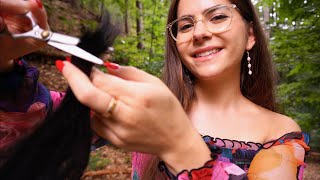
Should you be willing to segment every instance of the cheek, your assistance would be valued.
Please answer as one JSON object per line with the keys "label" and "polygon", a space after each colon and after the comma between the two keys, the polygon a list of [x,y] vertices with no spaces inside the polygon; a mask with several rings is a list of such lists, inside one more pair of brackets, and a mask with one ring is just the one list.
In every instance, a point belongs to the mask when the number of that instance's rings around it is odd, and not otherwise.
{"label": "cheek", "polygon": [[179,54],[181,55],[185,54],[183,53],[186,52],[186,48],[184,44],[180,44],[176,43],[176,46]]}
{"label": "cheek", "polygon": [[239,60],[241,61],[243,54],[246,50],[247,41],[248,39],[246,35],[246,31],[241,29],[242,30],[235,31],[229,34],[229,35],[226,39],[226,43],[230,46],[228,46],[229,51],[228,52],[230,57],[234,57],[236,59],[234,60]]}
{"label": "cheek", "polygon": [[189,48],[185,45],[180,45],[182,44],[178,45],[177,43],[177,48],[178,52],[180,55],[180,57],[182,64],[186,66],[189,71],[192,71],[193,68],[192,67],[193,65],[191,64],[193,63],[188,61],[191,61],[188,54],[187,52],[187,48]]}
{"label": "cheek", "polygon": [[187,58],[188,54],[188,52],[187,54],[188,50],[188,47],[186,45],[182,44],[176,44],[177,49],[182,61],[183,61],[184,65]]}

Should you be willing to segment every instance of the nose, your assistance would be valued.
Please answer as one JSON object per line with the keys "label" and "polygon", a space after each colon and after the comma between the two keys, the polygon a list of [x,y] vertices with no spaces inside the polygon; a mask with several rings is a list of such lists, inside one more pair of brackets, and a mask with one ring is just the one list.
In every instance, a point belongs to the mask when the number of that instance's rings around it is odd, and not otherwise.
{"label": "nose", "polygon": [[197,20],[199,21],[195,22],[195,27],[193,35],[193,40],[196,41],[201,41],[205,39],[210,38],[212,35],[213,34],[209,32],[206,24],[203,20]]}

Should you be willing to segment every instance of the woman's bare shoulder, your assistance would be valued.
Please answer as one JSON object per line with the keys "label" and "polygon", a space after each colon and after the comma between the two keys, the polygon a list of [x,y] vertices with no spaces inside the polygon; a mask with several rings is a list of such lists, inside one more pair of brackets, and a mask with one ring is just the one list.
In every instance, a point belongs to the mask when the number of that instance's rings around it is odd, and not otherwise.
{"label": "woman's bare shoulder", "polygon": [[268,118],[269,130],[267,141],[270,140],[278,139],[280,137],[288,133],[293,132],[297,132],[301,131],[301,129],[295,120],[285,115],[278,113],[270,111],[268,111],[268,116],[271,118]]}

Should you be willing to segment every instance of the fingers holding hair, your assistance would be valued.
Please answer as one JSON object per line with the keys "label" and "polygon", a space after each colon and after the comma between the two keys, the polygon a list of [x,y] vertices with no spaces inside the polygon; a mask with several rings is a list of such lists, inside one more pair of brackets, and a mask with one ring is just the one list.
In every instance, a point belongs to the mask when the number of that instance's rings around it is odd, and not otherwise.
{"label": "fingers holding hair", "polygon": [[118,112],[120,108],[119,106],[124,106],[120,109],[126,108],[123,103],[116,97],[103,90],[100,89],[93,85],[90,79],[79,69],[69,62],[63,61],[65,62],[59,61],[61,62],[57,63],[58,68],[66,79],[70,87],[78,100],[83,104],[89,107],[94,111],[103,115],[108,116],[111,114],[118,117],[119,113]]}
{"label": "fingers holding hair", "polygon": [[57,61],[56,64],[59,70],[60,70],[67,81],[69,86],[72,90],[78,100],[83,104],[89,107],[93,110],[96,111],[101,112],[105,111],[106,107],[105,102],[103,102],[103,105],[101,100],[105,100],[106,101],[111,100],[111,96],[103,92],[97,88],[92,84],[90,80],[81,70],[76,67],[71,63],[66,61]]}

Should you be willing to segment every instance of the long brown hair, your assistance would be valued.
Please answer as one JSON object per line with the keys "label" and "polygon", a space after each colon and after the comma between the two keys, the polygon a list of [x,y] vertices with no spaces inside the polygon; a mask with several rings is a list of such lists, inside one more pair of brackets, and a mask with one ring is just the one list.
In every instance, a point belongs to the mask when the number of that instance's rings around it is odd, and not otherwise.
{"label": "long brown hair", "polygon": [[[253,28],[253,32],[256,38],[256,42],[254,46],[250,51],[250,56],[252,59],[252,65],[253,73],[250,77],[248,74],[247,60],[246,53],[244,53],[241,64],[240,88],[243,95],[254,103],[272,111],[277,111],[275,96],[275,91],[277,76],[277,74],[272,63],[267,41],[261,24],[259,18],[251,1],[252,0],[228,0],[232,3],[236,5],[239,12],[248,25],[250,24]],[[196,99],[192,81],[193,76],[185,67],[182,62],[176,46],[176,42],[171,37],[168,31],[166,33],[166,47],[165,64],[163,72],[163,81],[176,96],[186,111],[188,111],[191,107],[191,103]],[[155,179],[155,177],[159,177],[160,174],[156,167],[159,160],[158,158],[153,158],[148,163],[148,170],[144,170],[143,179]],[[169,23],[177,19],[177,11],[179,3],[179,0],[173,0],[169,12],[167,22]]]}
{"label": "long brown hair", "polygon": [[[243,95],[253,102],[272,111],[276,111],[275,94],[275,84],[277,77],[277,75],[272,64],[271,57],[265,35],[254,7],[250,0],[244,0],[240,1],[236,0],[230,0],[230,2],[236,5],[240,13],[247,23],[251,24],[253,28],[253,32],[256,38],[256,42],[254,46],[250,51],[250,55],[253,60],[252,65],[253,73],[250,77],[247,73],[247,58],[245,53],[241,63],[241,80],[240,87]],[[167,31],[166,42],[166,55],[165,64],[163,72],[163,80],[180,101],[185,110],[189,110],[191,103],[195,97],[194,89],[190,81],[189,76],[192,80],[192,74],[187,75],[188,71],[182,62],[176,46],[176,44]],[[169,11],[168,24],[177,18],[177,11],[179,0],[173,0]]]}

